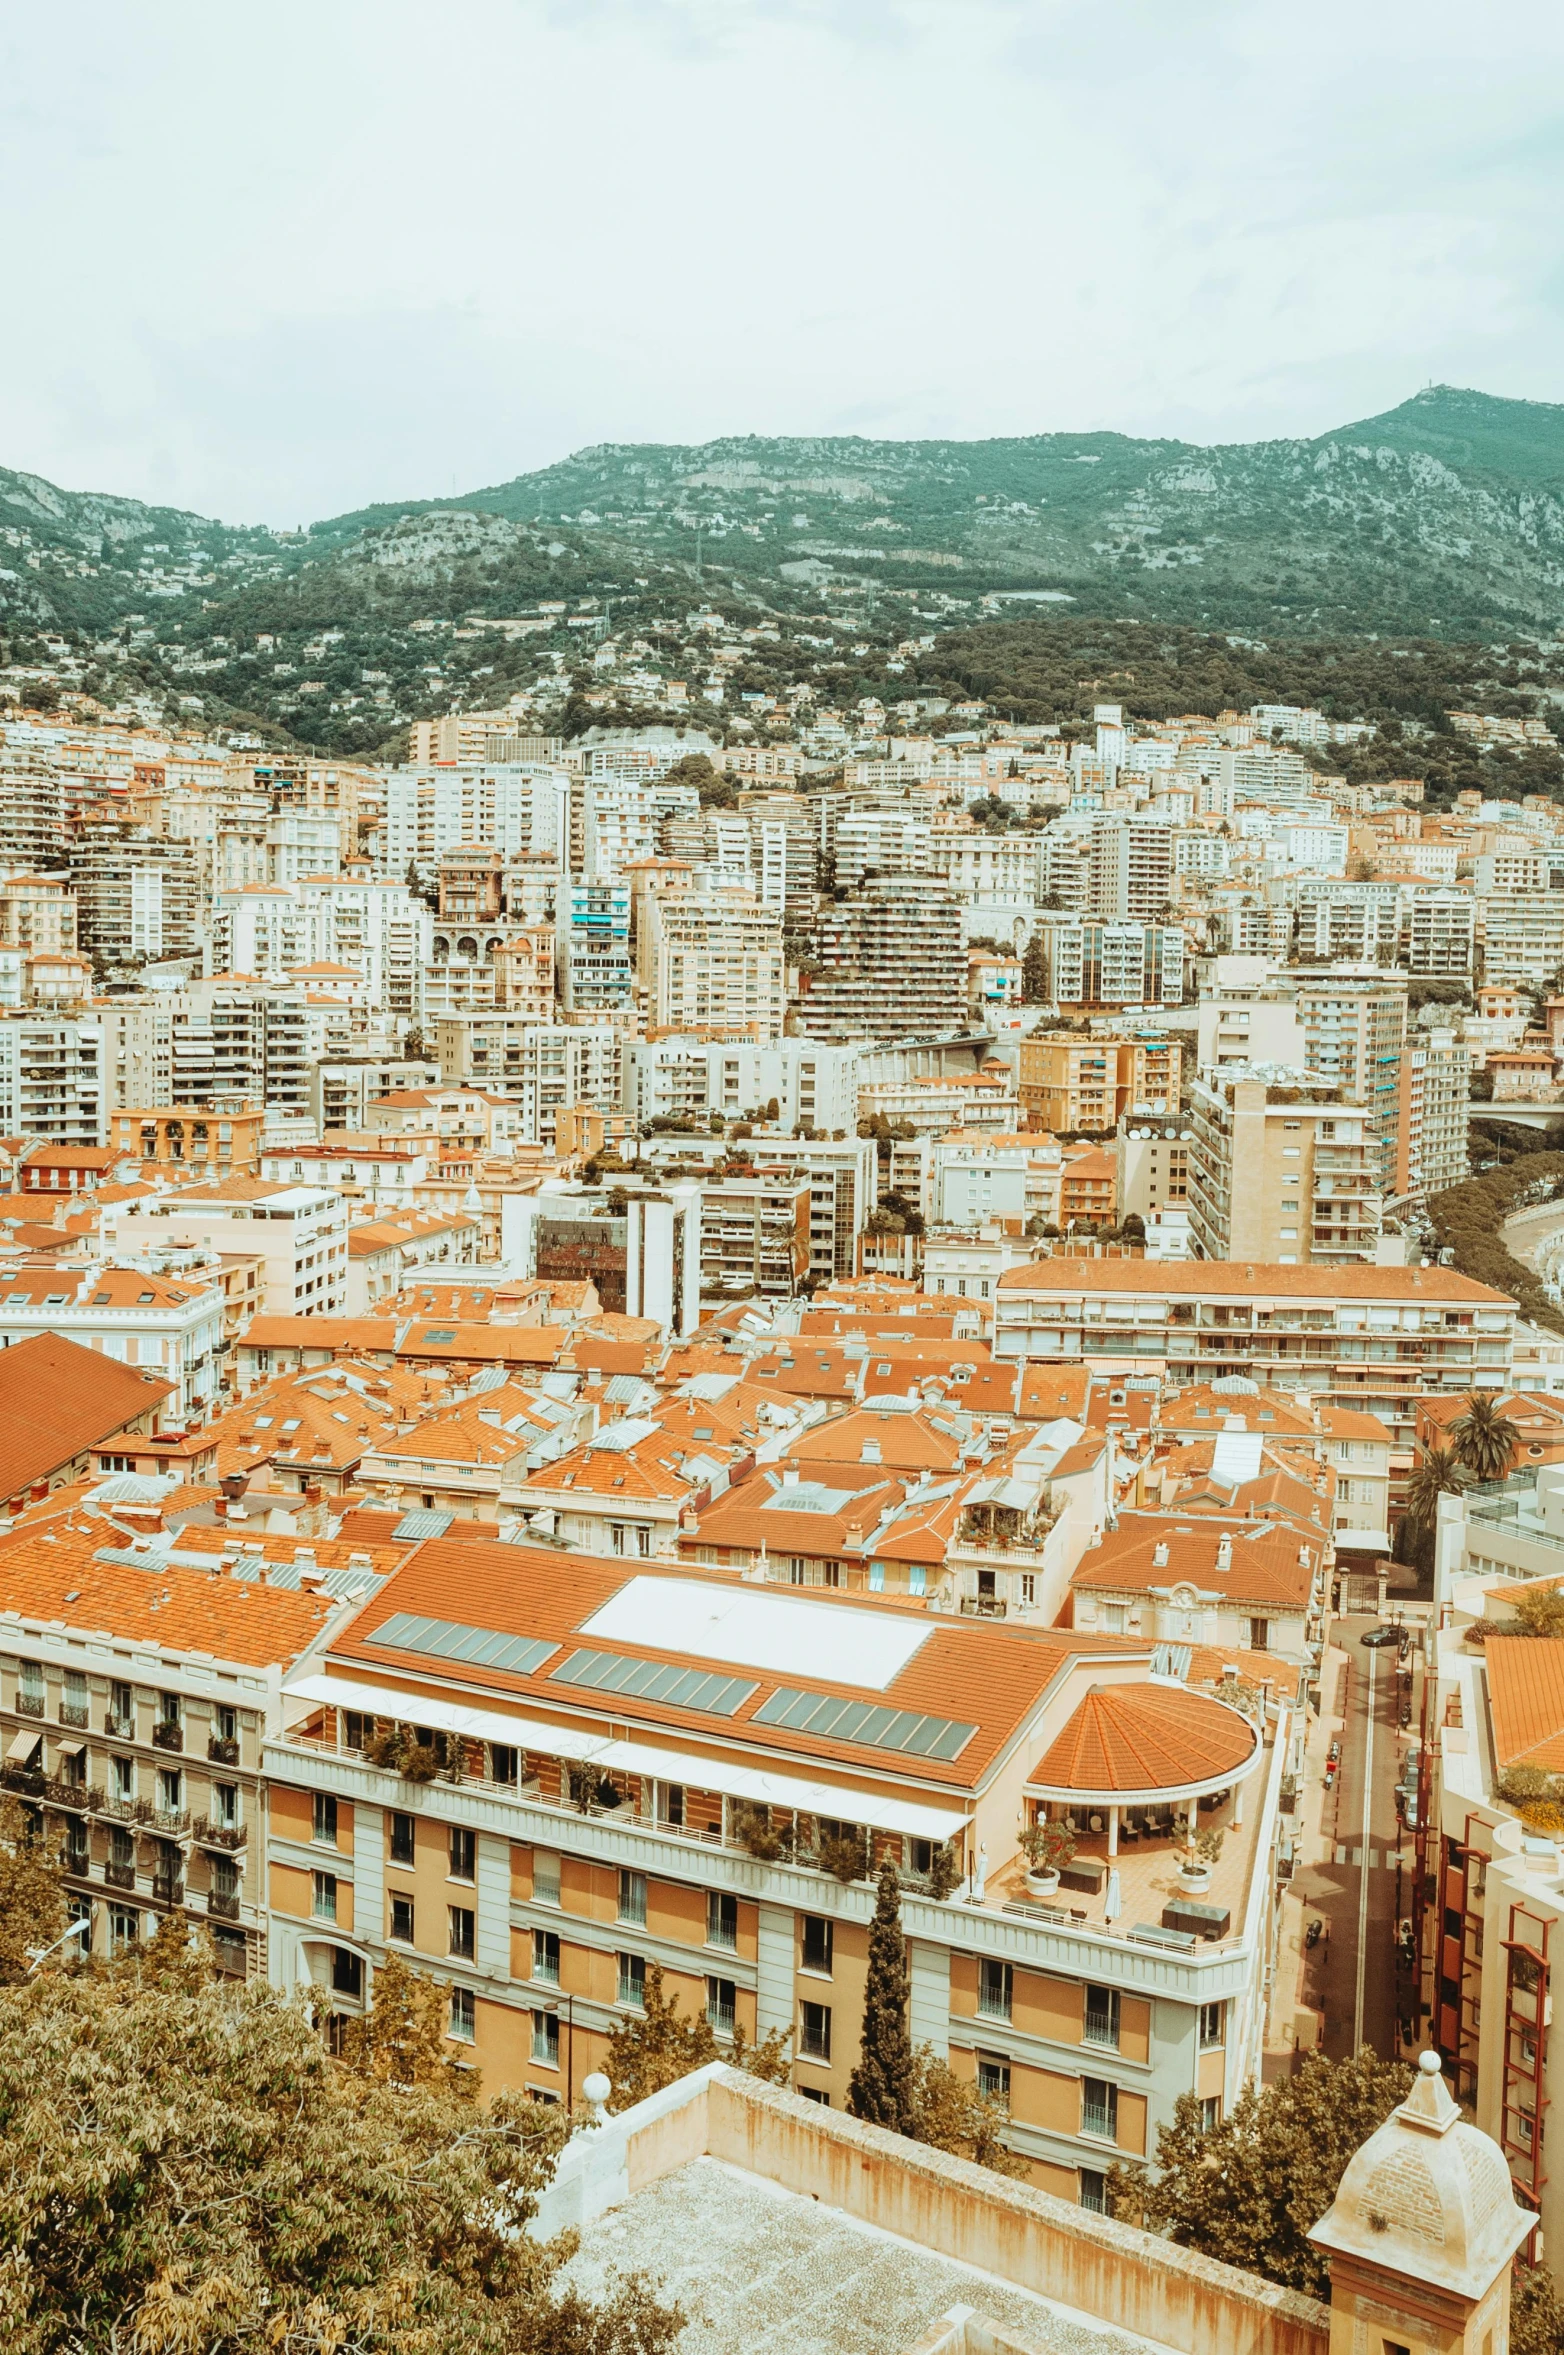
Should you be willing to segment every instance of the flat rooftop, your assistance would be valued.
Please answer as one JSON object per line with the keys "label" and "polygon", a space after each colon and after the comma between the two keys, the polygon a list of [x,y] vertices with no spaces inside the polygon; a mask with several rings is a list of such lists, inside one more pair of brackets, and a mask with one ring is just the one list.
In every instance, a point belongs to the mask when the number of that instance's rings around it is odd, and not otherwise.
{"label": "flat rooftop", "polygon": [[705,2154],[658,2179],[583,2227],[580,2249],[561,2279],[590,2297],[608,2288],[613,2273],[645,2273],[665,2301],[678,2304],[690,2319],[678,2343],[679,2355],[905,2355],[953,2306],[970,2306],[1043,2355],[1166,2355],[1165,2343],[1125,2331],[850,2216],[840,2209]]}

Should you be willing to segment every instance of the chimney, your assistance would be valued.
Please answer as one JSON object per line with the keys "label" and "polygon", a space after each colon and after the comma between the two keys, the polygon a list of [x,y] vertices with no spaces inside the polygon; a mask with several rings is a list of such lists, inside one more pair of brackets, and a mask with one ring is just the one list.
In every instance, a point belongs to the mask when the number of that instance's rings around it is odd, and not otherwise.
{"label": "chimney", "polygon": [[1219,1540],[1216,1555],[1215,1569],[1220,1573],[1230,1572],[1232,1565],[1232,1539],[1230,1534],[1224,1534]]}
{"label": "chimney", "polygon": [[1159,1540],[1155,1546],[1153,1556],[1153,1567],[1164,1568],[1169,1564],[1169,1548],[1166,1540]]}

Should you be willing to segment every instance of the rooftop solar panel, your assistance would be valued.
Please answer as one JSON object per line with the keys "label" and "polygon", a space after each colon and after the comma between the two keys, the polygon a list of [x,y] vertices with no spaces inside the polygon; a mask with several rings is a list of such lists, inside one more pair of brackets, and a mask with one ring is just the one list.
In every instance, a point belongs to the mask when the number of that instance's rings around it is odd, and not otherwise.
{"label": "rooftop solar panel", "polygon": [[553,1679],[603,1691],[616,1692],[714,1715],[730,1716],[759,1688],[755,1682],[669,1662],[652,1662],[595,1650],[575,1650],[553,1673]]}
{"label": "rooftop solar panel", "polygon": [[783,1726],[869,1747],[949,1761],[955,1758],[976,1730],[972,1724],[801,1689],[782,1686],[772,1693],[754,1715],[754,1722]]}
{"label": "rooftop solar panel", "polygon": [[530,1673],[557,1648],[552,1642],[524,1638],[465,1624],[446,1622],[408,1613],[396,1613],[383,1622],[364,1638],[367,1642],[445,1659],[453,1659],[519,1674]]}

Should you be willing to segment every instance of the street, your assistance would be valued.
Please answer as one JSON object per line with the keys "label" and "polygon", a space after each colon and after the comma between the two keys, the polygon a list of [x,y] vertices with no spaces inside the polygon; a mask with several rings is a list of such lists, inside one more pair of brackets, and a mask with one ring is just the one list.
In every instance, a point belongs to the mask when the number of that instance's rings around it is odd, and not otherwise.
{"label": "street", "polygon": [[1340,1764],[1333,1790],[1325,1796],[1319,1859],[1300,1872],[1295,1883],[1308,1922],[1320,1918],[1325,1928],[1313,1950],[1304,1950],[1301,2001],[1324,2014],[1323,2050],[1332,2057],[1344,2057],[1365,2042],[1386,2058],[1398,2054],[1397,2013],[1411,2002],[1412,1978],[1398,1971],[1396,1923],[1411,1910],[1412,1841],[1398,1823],[1394,1792],[1411,1734],[1401,1732],[1397,1650],[1364,1648],[1360,1637],[1377,1622],[1366,1615],[1337,1621],[1333,1642],[1346,1657],[1329,1662],[1326,1713],[1342,1715]]}

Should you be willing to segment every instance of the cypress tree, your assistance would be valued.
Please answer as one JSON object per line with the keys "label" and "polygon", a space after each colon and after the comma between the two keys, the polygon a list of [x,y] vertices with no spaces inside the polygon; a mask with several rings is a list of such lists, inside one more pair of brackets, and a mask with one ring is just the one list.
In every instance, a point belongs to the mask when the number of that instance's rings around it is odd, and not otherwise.
{"label": "cypress tree", "polygon": [[908,2021],[909,1983],[904,1940],[900,1921],[898,1876],[889,1859],[881,1867],[876,1910],[870,1934],[860,2059],[850,2078],[847,2107],[851,2115],[903,2134],[912,2134],[915,2126],[914,2068]]}

